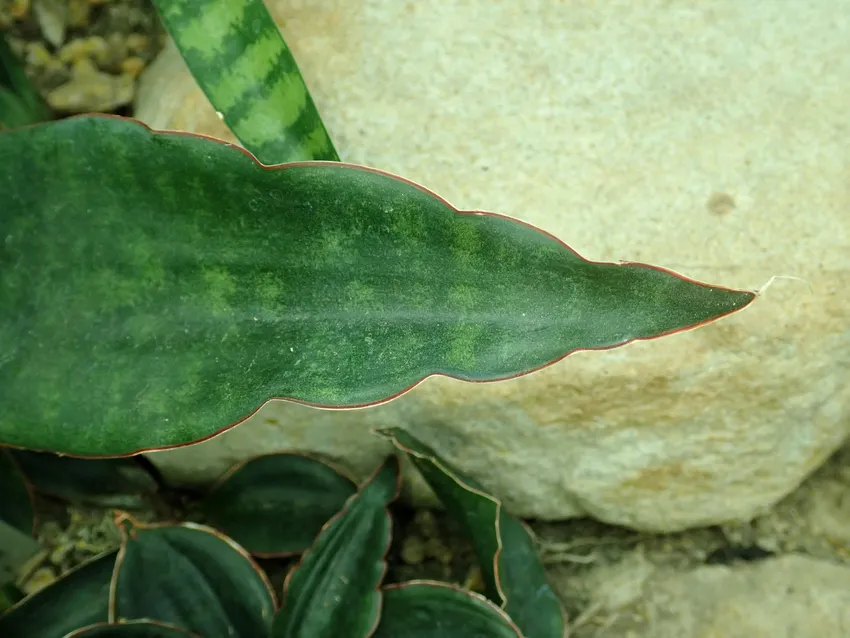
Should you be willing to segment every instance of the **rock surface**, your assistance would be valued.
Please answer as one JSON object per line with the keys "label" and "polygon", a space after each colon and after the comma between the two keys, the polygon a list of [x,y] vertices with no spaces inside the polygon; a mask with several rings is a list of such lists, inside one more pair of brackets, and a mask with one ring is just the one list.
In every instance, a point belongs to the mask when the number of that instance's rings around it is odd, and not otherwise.
{"label": "rock surface", "polygon": [[[716,284],[757,290],[777,275],[801,279],[777,279],[751,309],[700,330],[603,353],[579,353],[546,370],[510,382],[472,385],[434,377],[398,400],[374,409],[332,413],[274,401],[240,427],[198,446],[151,455],[169,476],[194,480],[214,477],[237,459],[277,449],[311,450],[339,459],[356,473],[367,474],[388,449],[370,434],[371,427],[405,426],[504,499],[514,513],[553,520],[584,514],[637,529],[664,531],[753,517],[791,491],[845,439],[850,429],[850,306],[844,293],[850,283],[850,152],[846,107],[850,102],[850,26],[850,2],[737,3],[727,0],[687,3],[465,1],[381,2],[374,0],[337,0],[320,3],[269,0],[343,159],[383,168],[423,183],[457,206],[511,214],[553,232],[589,259],[646,261]],[[232,140],[171,46],[150,68],[139,87],[136,115],[154,127],[202,132]]]}
{"label": "rock surface", "polygon": [[847,567],[799,555],[789,555],[749,565],[725,566],[704,566],[682,574],[659,573],[643,585],[649,592],[643,606],[642,619],[616,620],[609,626],[594,633],[595,638],[759,638],[842,638],[850,634],[850,571]]}

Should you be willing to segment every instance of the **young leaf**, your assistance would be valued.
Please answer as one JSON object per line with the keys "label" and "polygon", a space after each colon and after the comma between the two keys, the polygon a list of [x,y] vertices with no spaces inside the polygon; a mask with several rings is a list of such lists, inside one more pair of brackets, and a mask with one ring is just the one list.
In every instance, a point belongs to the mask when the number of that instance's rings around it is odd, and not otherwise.
{"label": "young leaf", "polygon": [[696,326],[749,305],[755,294],[706,286],[651,266],[588,262],[554,237],[517,220],[491,214],[458,211],[426,189],[381,171],[334,162],[293,164],[265,169],[243,150],[202,136],[153,132],[137,122],[112,116],[77,117],[0,134],[0,205],[0,343],[9,344],[0,371],[0,443],[83,456],[114,456],[199,441],[242,421],[272,396],[318,406],[347,408],[389,401],[434,373],[477,382],[505,379],[541,368],[579,349],[604,349]]}
{"label": "young leaf", "polygon": [[258,457],[236,466],[224,477],[198,505],[205,522],[226,534],[253,554],[265,557],[289,555],[302,552],[311,546],[324,525],[343,508],[347,501],[357,490],[355,482],[322,462],[299,454],[281,453]]}
{"label": "young leaf", "polygon": [[117,552],[113,551],[97,557],[79,566],[45,588],[19,602],[0,617],[0,637],[30,636],[44,638],[61,638],[76,629],[108,620],[109,589]]}
{"label": "young leaf", "polygon": [[74,502],[94,502],[107,507],[118,506],[129,507],[139,505],[143,494],[154,494],[158,488],[156,482],[139,464],[136,458],[106,459],[82,459],[60,456],[50,453],[29,452],[22,450],[8,450],[33,488],[39,492]]}
{"label": "young leaf", "polygon": [[117,558],[110,600],[109,622],[147,619],[172,624],[208,638],[255,638],[268,635],[275,608],[275,597],[266,576],[245,551],[230,539],[210,528],[190,523],[141,525],[125,514],[118,518],[125,536]]}
{"label": "young leaf", "polygon": [[372,638],[468,638],[475,637],[498,638],[524,638],[518,628],[504,611],[480,595],[446,583],[426,581],[413,581],[388,586],[383,589],[383,604],[380,623]]}
{"label": "young leaf", "polygon": [[25,72],[22,64],[10,47],[5,34],[0,33],[0,129],[7,128],[14,128],[52,119],[53,115],[48,107],[30,81]]}
{"label": "young leaf", "polygon": [[163,21],[197,83],[243,145],[266,165],[302,160],[340,160],[292,55],[262,0],[153,0]]}
{"label": "young leaf", "polygon": [[464,525],[475,549],[490,599],[500,604],[527,638],[562,638],[567,634],[564,610],[548,582],[530,533],[523,523],[505,513],[499,500],[485,492],[476,482],[453,469],[431,449],[399,427],[376,432],[393,442],[397,448],[406,453],[449,512]]}
{"label": "young leaf", "polygon": [[396,498],[399,489],[400,473],[398,457],[392,455],[349,501],[344,510],[328,523],[316,540],[313,548],[305,553],[300,564],[288,574],[284,588],[283,604],[274,621],[272,638],[334,638],[338,636],[349,638],[365,638],[372,634],[380,616],[381,596],[378,589],[386,571],[385,556],[391,540],[391,521],[387,506]]}
{"label": "young leaf", "polygon": [[9,450],[0,448],[0,511],[0,522],[5,524],[27,535],[32,535],[34,531],[35,516],[30,488],[26,481],[25,477]]}
{"label": "young leaf", "polygon": [[80,629],[65,636],[64,638],[201,638],[201,637],[175,626],[155,621],[130,621],[118,623],[98,623]]}

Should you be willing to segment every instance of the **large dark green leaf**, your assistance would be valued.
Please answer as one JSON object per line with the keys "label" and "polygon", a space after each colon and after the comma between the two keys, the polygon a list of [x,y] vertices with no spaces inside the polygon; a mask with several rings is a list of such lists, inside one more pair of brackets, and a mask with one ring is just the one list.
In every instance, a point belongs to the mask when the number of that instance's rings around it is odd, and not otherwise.
{"label": "large dark green leaf", "polygon": [[45,588],[21,601],[0,618],[0,637],[14,637],[63,638],[67,633],[94,623],[104,622],[108,619],[109,589],[117,552],[113,551],[88,561]]}
{"label": "large dark green leaf", "polygon": [[73,118],[0,134],[0,206],[0,343],[9,344],[0,367],[0,443],[78,455],[117,455],[183,444],[207,437],[247,417],[271,396],[322,406],[353,407],[389,400],[433,373],[480,381],[505,379],[540,368],[578,349],[604,349],[698,325],[747,306],[754,294],[706,286],[646,265],[587,262],[557,239],[526,224],[499,215],[459,212],[422,187],[378,171],[334,162],[290,164],[276,169],[263,168],[241,149],[196,135],[155,133],[131,120],[99,116]]}
{"label": "large dark green leaf", "polygon": [[[445,583],[422,581],[414,581],[390,586],[383,589],[383,604],[380,623],[372,638],[522,638],[522,634],[506,613],[482,596]],[[535,638],[531,633],[527,638]]]}
{"label": "large dark green leaf", "polygon": [[266,165],[301,160],[335,160],[339,159],[295,61],[262,0],[153,0],[165,25],[200,87],[242,144]]}
{"label": "large dark green leaf", "polygon": [[200,638],[197,634],[193,634],[178,627],[154,621],[132,621],[119,623],[100,623],[88,626],[69,634],[64,638]]}
{"label": "large dark green leaf", "polygon": [[267,557],[299,553],[310,547],[325,524],[342,509],[347,501],[357,490],[355,483],[323,462],[299,454],[281,453],[257,457],[235,467],[223,478],[199,504],[205,522],[228,535],[253,554]]}
{"label": "large dark green leaf", "polygon": [[434,451],[401,428],[393,428],[376,432],[391,440],[398,448],[406,453],[452,516],[463,524],[475,549],[489,597],[503,607],[527,638],[563,638],[566,634],[565,612],[548,582],[531,534],[522,522],[506,513],[500,501],[487,493],[473,480],[464,476],[438,457]]}
{"label": "large dark green leaf", "polygon": [[378,589],[386,571],[385,556],[391,540],[391,521],[387,506],[398,494],[400,477],[399,458],[392,455],[360,489],[340,514],[331,521],[317,539],[313,548],[305,553],[301,563],[287,575],[282,606],[274,621],[273,638],[367,638],[374,630],[380,617],[381,597]]}
{"label": "large dark green leaf", "polygon": [[125,537],[118,555],[110,608],[110,620],[155,620],[175,625],[209,638],[256,638],[268,635],[275,610],[275,598],[265,574],[235,542],[212,529],[189,523],[178,525],[141,525],[125,518],[122,527]]}
{"label": "large dark green leaf", "polygon": [[74,502],[94,502],[106,507],[134,507],[143,504],[142,495],[156,493],[157,485],[153,478],[141,467],[136,458],[102,459],[83,459],[61,456],[50,453],[30,452],[23,450],[9,450],[28,481],[37,491]]}

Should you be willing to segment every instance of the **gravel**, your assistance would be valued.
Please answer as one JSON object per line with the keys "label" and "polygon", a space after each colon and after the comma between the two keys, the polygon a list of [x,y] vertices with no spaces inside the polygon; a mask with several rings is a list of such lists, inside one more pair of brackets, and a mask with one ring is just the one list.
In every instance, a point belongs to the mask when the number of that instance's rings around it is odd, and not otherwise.
{"label": "gravel", "polygon": [[138,77],[165,44],[166,35],[150,0],[0,0],[0,29],[6,33],[11,47],[23,62],[28,76],[57,116],[88,112],[129,113],[135,94]]}

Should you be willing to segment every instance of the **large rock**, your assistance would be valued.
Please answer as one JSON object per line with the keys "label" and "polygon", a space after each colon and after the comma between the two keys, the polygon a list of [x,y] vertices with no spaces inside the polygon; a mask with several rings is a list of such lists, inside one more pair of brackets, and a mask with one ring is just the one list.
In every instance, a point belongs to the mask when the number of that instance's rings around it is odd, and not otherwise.
{"label": "large rock", "polygon": [[743,563],[730,566],[702,566],[685,573],[661,570],[643,584],[645,595],[638,607],[638,613],[610,613],[611,624],[606,627],[577,632],[575,637],[617,638],[845,638],[850,630],[850,570],[846,566],[799,555],[786,555],[752,564]]}
{"label": "large rock", "polygon": [[[326,454],[365,474],[388,449],[369,434],[371,428],[404,425],[499,495],[520,515],[554,519],[584,514],[640,529],[665,531],[755,516],[791,490],[844,440],[850,429],[850,305],[845,294],[850,284],[850,22],[835,18],[850,12],[850,2],[669,2],[419,1],[340,0],[320,3],[267,1],[289,41],[343,159],[382,168],[424,183],[457,206],[508,213],[550,230],[591,260],[645,260],[712,283],[754,289],[781,275],[752,308],[696,331],[603,353],[579,353],[544,371],[508,382],[476,385],[434,377],[403,397],[378,408],[348,412],[319,411],[282,402],[271,403],[240,427],[199,446],[154,455],[154,460],[171,476],[196,480],[215,476],[239,458],[288,447]],[[233,140],[171,48],[148,70],[139,94],[138,116],[154,127],[197,131]]]}

